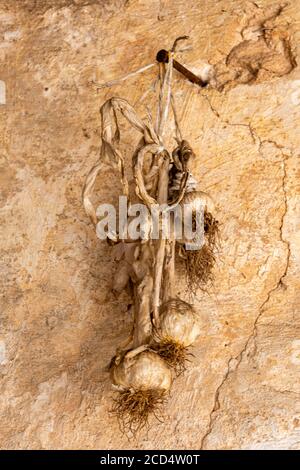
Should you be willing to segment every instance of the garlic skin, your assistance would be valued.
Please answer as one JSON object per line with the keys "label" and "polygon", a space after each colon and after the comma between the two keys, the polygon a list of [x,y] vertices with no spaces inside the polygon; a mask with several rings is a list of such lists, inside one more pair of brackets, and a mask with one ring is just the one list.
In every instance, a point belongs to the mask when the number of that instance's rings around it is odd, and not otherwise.
{"label": "garlic skin", "polygon": [[[182,208],[185,210],[191,211],[192,212],[196,210],[201,210],[202,207],[204,211],[211,213],[212,214],[213,214],[215,210],[215,205],[213,199],[206,193],[202,191],[194,191],[186,193],[181,203]],[[184,207],[184,205],[188,205],[190,207]]]}
{"label": "garlic skin", "polygon": [[113,384],[125,389],[144,390],[156,390],[166,392],[170,389],[172,380],[171,371],[165,362],[154,352],[146,350],[142,350],[142,351],[133,356],[131,351],[123,357],[119,364],[113,366],[111,373],[111,377]]}
{"label": "garlic skin", "polygon": [[162,338],[170,339],[180,344],[185,347],[187,347],[194,343],[200,334],[200,322],[192,306],[184,302],[178,300],[174,300],[167,303],[162,309],[160,317],[160,334]]}
{"label": "garlic skin", "polygon": [[198,230],[193,239],[190,239],[184,236],[184,225],[183,228],[183,234],[182,238],[178,238],[175,240],[181,244],[185,244],[187,249],[194,250],[198,250],[206,243],[206,239],[204,231],[204,214],[207,213],[213,214],[215,210],[215,206],[214,202],[210,196],[206,193],[202,191],[192,191],[186,193],[183,199],[180,204],[181,206],[182,212],[184,215],[184,220],[192,221],[194,216],[195,212],[201,213],[202,211],[203,217],[203,226]]}

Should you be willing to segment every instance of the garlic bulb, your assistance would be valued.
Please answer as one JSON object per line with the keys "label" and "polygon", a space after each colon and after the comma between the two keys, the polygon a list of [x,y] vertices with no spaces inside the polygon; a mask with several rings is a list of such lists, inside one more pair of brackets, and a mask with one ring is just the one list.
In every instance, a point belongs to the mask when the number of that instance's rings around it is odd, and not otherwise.
{"label": "garlic bulb", "polygon": [[153,351],[146,350],[142,347],[135,350],[137,354],[133,351],[131,351],[122,358],[119,364],[115,364],[112,368],[111,374],[112,382],[116,385],[125,389],[144,390],[158,390],[164,392],[168,391],[171,386],[171,371],[163,360]]}
{"label": "garlic bulb", "polygon": [[160,317],[160,335],[162,339],[167,339],[180,344],[185,347],[187,347],[194,343],[200,333],[200,323],[196,314],[192,306],[185,302],[177,299],[168,302],[162,306]]}
{"label": "garlic bulb", "polygon": [[[185,194],[184,198],[180,204],[183,211],[184,218],[183,231],[183,236],[176,240],[181,244],[185,244],[188,250],[198,250],[207,243],[206,222],[207,215],[214,220],[215,220],[212,215],[215,210],[215,206],[211,197],[206,193],[202,191],[193,191]],[[202,227],[194,226],[196,219],[196,212],[200,217],[200,221],[202,221]],[[189,227],[190,234],[186,231]],[[194,233],[196,229],[197,227],[197,233]]]}
{"label": "garlic bulb", "polygon": [[213,201],[211,197],[206,193],[202,191],[193,191],[186,193],[181,203],[181,205],[188,205],[188,208],[190,211],[201,210],[202,207],[205,212],[213,213],[215,210],[215,206]]}

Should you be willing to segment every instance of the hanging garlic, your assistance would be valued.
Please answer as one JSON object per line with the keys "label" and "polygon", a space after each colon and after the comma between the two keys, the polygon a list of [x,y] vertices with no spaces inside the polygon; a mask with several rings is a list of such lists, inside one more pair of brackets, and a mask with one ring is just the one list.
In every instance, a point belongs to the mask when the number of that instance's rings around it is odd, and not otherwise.
{"label": "hanging garlic", "polygon": [[121,429],[126,433],[134,434],[148,424],[149,417],[153,414],[157,416],[166,400],[172,381],[171,371],[165,361],[157,354],[153,351],[148,350],[148,346],[139,346],[138,348],[129,351],[124,355],[115,358],[111,367],[111,380],[119,392],[114,400],[114,404],[112,411],[118,418]]}
{"label": "hanging garlic", "polygon": [[161,309],[160,320],[160,335],[162,339],[167,339],[176,342],[185,347],[187,347],[194,343],[200,333],[200,323],[195,311],[191,305],[179,299],[169,300]]}
{"label": "hanging garlic", "polygon": [[117,270],[114,274],[113,279],[112,288],[115,293],[119,293],[123,291],[128,284],[133,275],[133,271],[132,267],[135,257],[135,253],[139,250],[138,243],[130,243],[120,242],[114,246],[112,250],[112,256],[115,260],[119,261]]}
{"label": "hanging garlic", "polygon": [[[215,208],[212,198],[206,193],[202,191],[193,191],[186,193],[183,199],[180,203],[184,217],[183,233],[183,237],[176,240],[180,243],[187,245],[187,249],[193,250],[202,248],[200,247],[207,242],[207,227],[209,228],[206,223],[208,218],[213,220],[215,222],[213,215]],[[191,224],[190,229],[195,230],[194,223],[196,219],[196,213],[199,217],[198,221],[203,224],[202,227],[198,228],[194,238],[192,240],[188,238],[186,231],[187,227],[186,224],[187,222]]]}
{"label": "hanging garlic", "polygon": [[[192,306],[179,299],[171,300],[175,268],[175,249],[177,240],[186,263],[186,271],[192,287],[210,279],[214,258],[213,250],[218,223],[213,217],[214,203],[206,193],[197,190],[197,182],[189,171],[189,161],[196,156],[188,142],[182,138],[177,119],[171,88],[173,57],[177,43],[186,37],[178,37],[167,55],[168,59],[161,69],[159,78],[161,83],[157,124],[154,130],[151,115],[147,121],[140,119],[135,110],[126,100],[112,97],[101,106],[102,128],[102,144],[100,158],[88,175],[83,193],[83,202],[87,213],[97,228],[99,237],[102,238],[101,228],[97,223],[97,214],[91,201],[91,197],[96,177],[99,172],[110,167],[119,170],[124,195],[129,195],[129,189],[122,152],[116,145],[120,137],[120,130],[117,113],[121,113],[137,131],[141,133],[141,138],[132,158],[136,194],[150,212],[144,214],[141,210],[139,219],[133,219],[128,226],[128,237],[123,242],[116,232],[111,231],[108,238],[114,243],[113,256],[119,263],[113,278],[113,291],[119,294],[128,286],[133,298],[134,319],[132,332],[125,346],[120,347],[110,366],[111,379],[118,392],[113,408],[123,429],[135,432],[148,423],[148,417],[152,413],[156,416],[170,389],[172,381],[171,365],[177,374],[184,370],[187,359],[187,348],[195,342],[200,333],[201,324]],[[163,221],[159,221],[157,242],[150,213],[158,205],[167,205],[170,213],[178,208],[185,209],[185,220],[189,219],[192,229],[188,235],[193,235],[196,213],[204,214],[204,245],[199,245],[199,240],[190,240],[185,232],[180,241],[175,235],[176,210],[170,218],[172,231],[169,240],[165,239]],[[164,137],[169,108],[172,103],[174,113],[177,145],[171,155],[167,149]],[[135,217],[134,208],[130,203],[128,214]],[[130,344],[132,349],[125,350]]]}
{"label": "hanging garlic", "polygon": [[194,224],[196,212],[200,213],[200,223],[202,217],[202,227],[198,228],[193,239],[189,239],[184,231],[183,237],[176,240],[179,244],[179,256],[185,260],[186,273],[190,290],[195,294],[198,289],[206,290],[208,284],[213,281],[213,269],[215,262],[215,249],[217,244],[219,231],[218,222],[213,215],[215,210],[214,203],[210,196],[206,193],[201,191],[192,191],[185,195],[181,205],[185,212],[184,219],[192,223],[193,232],[195,229]]}
{"label": "hanging garlic", "polygon": [[194,191],[188,191],[184,197],[181,203],[183,205],[188,205],[190,211],[201,210],[202,207],[204,209],[203,210],[207,212],[214,213],[215,209],[215,205],[211,197],[206,193],[205,192],[196,190],[196,191],[192,190]]}
{"label": "hanging garlic", "polygon": [[179,299],[171,299],[162,306],[160,312],[160,327],[153,342],[152,347],[166,362],[175,371],[176,375],[180,375],[186,368],[186,363],[188,359],[188,348],[195,342],[201,331],[200,321],[191,305]]}
{"label": "hanging garlic", "polygon": [[170,390],[172,380],[171,376],[171,372],[168,366],[159,355],[152,351],[146,350],[143,346],[127,353],[120,361],[116,361],[111,370],[111,376],[113,384],[124,389],[130,389],[144,391],[154,390],[164,393]]}

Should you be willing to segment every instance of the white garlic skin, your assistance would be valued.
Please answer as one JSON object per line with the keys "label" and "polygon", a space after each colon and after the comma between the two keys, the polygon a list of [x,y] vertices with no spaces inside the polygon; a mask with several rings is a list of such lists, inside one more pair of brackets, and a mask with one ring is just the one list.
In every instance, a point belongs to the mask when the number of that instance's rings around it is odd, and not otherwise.
{"label": "white garlic skin", "polygon": [[170,339],[181,344],[182,346],[187,347],[194,343],[200,334],[201,331],[200,326],[200,322],[195,312],[192,307],[186,304],[186,308],[176,308],[176,302],[174,305],[166,306],[166,307],[161,314],[160,319],[160,324],[161,336],[164,338]]}
{"label": "white garlic skin", "polygon": [[168,391],[170,388],[172,379],[170,370],[166,363],[156,353],[146,350],[133,357],[124,357],[119,364],[114,366],[111,373],[113,385],[117,385],[127,389],[130,388],[137,390],[153,390]]}
{"label": "white garlic skin", "polygon": [[215,205],[212,198],[206,193],[202,191],[191,191],[193,192],[188,192],[184,197],[181,203],[181,204],[184,208],[184,204],[189,205],[188,211],[189,209],[192,213],[192,211],[197,210],[203,208],[203,210],[212,214],[214,213],[215,209]]}
{"label": "white garlic skin", "polygon": [[[214,214],[215,210],[215,205],[213,199],[206,193],[202,191],[193,191],[186,193],[183,199],[180,204],[184,215],[184,220],[192,220],[193,214],[197,211],[203,211],[203,215],[206,212]],[[182,228],[183,238],[178,238],[175,240],[179,243],[189,245],[191,249],[199,249],[199,241],[197,241],[194,248],[193,247],[194,241],[189,239],[184,236],[184,225]],[[203,230],[202,244],[206,243],[205,235]]]}

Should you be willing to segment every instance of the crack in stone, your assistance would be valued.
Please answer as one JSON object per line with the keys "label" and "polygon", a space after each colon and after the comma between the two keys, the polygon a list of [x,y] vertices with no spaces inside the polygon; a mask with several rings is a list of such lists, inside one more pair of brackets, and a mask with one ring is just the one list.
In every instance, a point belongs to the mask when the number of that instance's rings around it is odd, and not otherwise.
{"label": "crack in stone", "polygon": [[281,162],[282,162],[283,177],[282,178],[282,186],[284,206],[284,210],[282,215],[280,224],[279,228],[280,236],[281,241],[286,245],[287,251],[287,260],[285,270],[281,278],[281,285],[284,286],[282,279],[286,276],[289,264],[291,253],[290,242],[284,238],[283,233],[283,228],[286,215],[288,211],[288,198],[286,186],[287,182],[287,169],[286,164],[289,157],[284,150],[288,150],[292,155],[292,149],[286,149],[275,141],[270,139],[262,139],[254,128],[249,124],[249,129],[251,129],[251,134],[257,138],[259,143],[258,151],[262,157],[262,146],[267,143],[273,145],[280,153],[282,158]]}
{"label": "crack in stone", "polygon": [[248,129],[250,133],[250,135],[253,141],[253,143],[257,143],[255,142],[260,139],[259,138],[256,132],[251,125],[251,123],[233,123],[226,119],[221,116],[219,112],[212,104],[210,99],[207,94],[202,93],[204,94],[201,95],[206,99],[212,112],[221,122],[229,126],[238,127],[244,127]]}
{"label": "crack in stone", "polygon": [[[230,375],[236,372],[240,365],[244,356],[247,352],[252,341],[253,347],[253,351],[248,355],[253,358],[257,351],[257,346],[256,342],[257,334],[257,326],[259,321],[265,310],[265,308],[271,298],[272,294],[282,287],[286,287],[283,281],[287,274],[290,260],[291,253],[290,242],[284,238],[283,231],[284,222],[288,209],[288,199],[286,186],[287,182],[287,173],[286,162],[289,157],[284,151],[284,147],[279,144],[275,141],[268,139],[262,139],[257,132],[251,125],[251,123],[245,124],[233,124],[223,119],[220,114],[212,105],[207,95],[205,95],[212,111],[221,121],[229,125],[234,125],[246,127],[248,128],[254,142],[258,141],[258,150],[262,157],[262,146],[266,143],[272,144],[277,149],[280,151],[282,158],[282,168],[283,170],[282,185],[284,208],[279,227],[281,242],[285,244],[287,251],[286,261],[283,273],[280,276],[274,287],[270,289],[264,301],[259,308],[258,313],[254,322],[252,330],[243,348],[238,355],[229,359],[226,372],[221,382],[217,388],[214,397],[214,404],[209,416],[209,422],[208,427],[200,442],[200,449],[202,449],[208,437],[211,433],[216,419],[216,413],[220,408],[220,403],[219,399],[222,388],[227,381]],[[291,149],[288,150],[292,153]]]}
{"label": "crack in stone", "polygon": [[300,397],[300,393],[292,390],[284,390],[278,389],[272,386],[268,385],[264,385],[264,387],[269,389],[269,390],[279,394],[286,395],[292,395],[298,397]]}
{"label": "crack in stone", "polygon": [[257,332],[257,325],[259,321],[265,310],[265,307],[268,303],[273,293],[283,284],[282,280],[286,274],[288,267],[288,259],[286,265],[284,272],[276,284],[268,293],[266,298],[259,308],[259,312],[255,320],[251,333],[248,338],[243,348],[237,356],[230,358],[227,364],[227,370],[219,386],[217,387],[214,398],[214,404],[209,416],[209,423],[208,428],[206,432],[202,438],[200,442],[200,449],[202,450],[208,437],[212,432],[214,423],[216,419],[215,413],[220,409],[220,403],[219,399],[221,391],[223,387],[227,381],[230,375],[236,372],[240,365],[244,356],[247,352],[249,346],[252,340],[254,347],[253,352],[248,357],[253,357],[257,350],[256,342]]}

